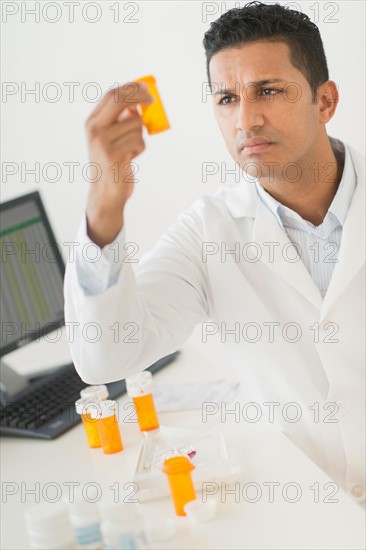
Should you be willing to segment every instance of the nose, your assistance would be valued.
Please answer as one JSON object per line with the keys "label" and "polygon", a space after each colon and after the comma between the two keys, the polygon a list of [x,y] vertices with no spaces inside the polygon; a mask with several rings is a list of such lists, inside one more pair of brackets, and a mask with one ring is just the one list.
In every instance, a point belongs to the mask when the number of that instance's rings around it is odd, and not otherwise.
{"label": "nose", "polygon": [[255,128],[261,128],[264,124],[264,117],[261,106],[261,103],[258,97],[256,98],[252,98],[247,96],[244,89],[240,99],[239,108],[237,111],[236,130],[248,132]]}

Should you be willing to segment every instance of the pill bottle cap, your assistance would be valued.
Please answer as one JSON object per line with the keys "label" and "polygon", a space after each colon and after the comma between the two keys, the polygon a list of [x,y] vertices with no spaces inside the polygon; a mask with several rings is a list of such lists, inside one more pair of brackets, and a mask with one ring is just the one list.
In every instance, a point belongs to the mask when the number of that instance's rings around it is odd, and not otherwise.
{"label": "pill bottle cap", "polygon": [[161,515],[159,517],[146,519],[143,521],[146,527],[148,542],[152,543],[161,541],[166,540],[172,537],[176,534],[177,527],[175,518],[169,517],[165,517]]}
{"label": "pill bottle cap", "polygon": [[150,371],[144,371],[136,375],[126,378],[126,386],[127,392],[130,397],[140,397],[151,393],[152,389],[152,375]]}
{"label": "pill bottle cap", "polygon": [[100,496],[100,490],[94,485],[90,485],[87,489],[79,487],[76,487],[73,497],[73,501],[68,501],[69,512],[71,520],[87,518],[91,521],[99,522],[99,511],[97,503]]}
{"label": "pill bottle cap", "polygon": [[184,505],[184,510],[189,519],[195,523],[200,522],[207,521],[211,519],[215,516],[217,505],[216,500],[210,499],[205,502],[196,499],[189,502]]}
{"label": "pill bottle cap", "polygon": [[108,389],[106,385],[95,385],[93,386],[89,386],[80,391],[80,395],[82,399],[89,398],[103,400],[108,399],[109,395]]}
{"label": "pill bottle cap", "polygon": [[94,410],[95,412],[96,410],[95,415],[100,409],[100,404],[99,400],[94,400],[90,398],[86,398],[84,399],[80,399],[75,402],[75,408],[77,413],[81,415],[82,414],[86,415],[88,413],[91,417]]}
{"label": "pill bottle cap", "polygon": [[187,456],[179,455],[181,456],[175,456],[164,461],[162,471],[168,475],[172,475],[179,474],[192,471],[195,467]]}
{"label": "pill bottle cap", "polygon": [[43,548],[55,548],[55,541],[57,541],[57,547],[61,548],[68,547],[70,543],[74,540],[72,529],[65,504],[62,502],[34,505],[25,512],[25,521],[29,537],[34,547]]}
{"label": "pill bottle cap", "polygon": [[92,408],[88,411],[92,419],[98,419],[110,417],[115,415],[117,410],[117,405],[116,401],[112,400],[105,400],[99,402]]}
{"label": "pill bottle cap", "polygon": [[62,502],[56,502],[58,503],[46,504],[40,503],[29,508],[25,513],[25,521],[28,528],[29,526],[32,530],[43,529],[45,528],[50,530],[69,523],[68,520],[67,510],[65,506]]}

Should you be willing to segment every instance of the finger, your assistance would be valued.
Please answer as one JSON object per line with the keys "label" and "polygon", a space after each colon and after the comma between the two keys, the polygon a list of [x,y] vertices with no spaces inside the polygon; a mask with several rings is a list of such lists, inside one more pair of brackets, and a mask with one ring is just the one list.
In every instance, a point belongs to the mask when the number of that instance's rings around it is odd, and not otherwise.
{"label": "finger", "polygon": [[127,118],[131,115],[140,115],[142,114],[141,107],[138,105],[135,106],[135,105],[125,109],[118,115],[117,120],[118,121],[123,120]]}
{"label": "finger", "polygon": [[105,137],[107,142],[111,143],[122,136],[130,131],[138,131],[142,132],[143,125],[141,119],[137,114],[121,121],[116,122],[111,126],[103,130],[100,135]]}
{"label": "finger", "polygon": [[106,127],[115,122],[122,111],[127,108],[136,106],[139,103],[151,103],[155,100],[148,92],[145,86],[142,86],[142,83],[131,82],[110,90],[101,101],[101,106],[94,111],[88,120],[94,128],[99,129]]}
{"label": "finger", "polygon": [[143,152],[145,148],[145,143],[141,134],[135,132],[131,132],[128,136],[121,137],[118,141],[114,142],[112,147],[110,149],[110,154],[114,160],[114,162],[123,162],[125,168],[125,163],[130,162],[132,158],[134,158]]}
{"label": "finger", "polygon": [[142,136],[142,132],[138,130],[131,130],[124,134],[114,141],[111,145],[111,149],[115,150],[119,149],[123,149],[132,151],[138,149],[142,146],[144,147],[144,141]]}
{"label": "finger", "polygon": [[[93,117],[99,113],[105,106],[108,102],[109,100],[109,96],[112,90],[114,94],[118,93],[115,91],[118,87],[109,90],[98,103],[95,108],[90,115],[90,117]],[[141,84],[141,89],[146,90],[148,90],[148,85],[141,81],[140,86]],[[135,84],[131,82],[132,83],[125,83],[118,88],[122,88],[125,86],[127,87],[132,84]]]}

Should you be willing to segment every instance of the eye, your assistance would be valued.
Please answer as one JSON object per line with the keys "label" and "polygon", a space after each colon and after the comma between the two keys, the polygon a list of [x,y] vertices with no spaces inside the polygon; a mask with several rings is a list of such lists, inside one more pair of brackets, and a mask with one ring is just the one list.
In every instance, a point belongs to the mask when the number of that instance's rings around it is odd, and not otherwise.
{"label": "eye", "polygon": [[271,88],[261,88],[259,92],[259,94],[262,92],[266,92],[261,95],[267,96],[270,96],[275,95],[282,92],[282,90],[281,89]]}
{"label": "eye", "polygon": [[221,105],[227,105],[233,102],[228,100],[230,100],[234,99],[233,96],[228,95],[224,95],[226,96],[223,96],[221,100],[220,100],[218,104]]}

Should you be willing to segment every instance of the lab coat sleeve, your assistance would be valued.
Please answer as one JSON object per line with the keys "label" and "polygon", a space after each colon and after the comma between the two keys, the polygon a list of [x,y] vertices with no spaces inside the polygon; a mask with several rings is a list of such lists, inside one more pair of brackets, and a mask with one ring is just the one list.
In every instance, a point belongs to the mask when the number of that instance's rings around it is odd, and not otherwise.
{"label": "lab coat sleeve", "polygon": [[107,245],[102,249],[88,237],[87,230],[86,216],[84,215],[80,224],[77,237],[77,246],[74,260],[76,265],[77,278],[85,294],[89,296],[99,294],[111,286],[117,281],[125,256],[124,252],[126,243],[125,236],[125,228],[123,227],[112,244]]}
{"label": "lab coat sleeve", "polygon": [[208,296],[209,290],[206,267],[202,259],[203,225],[198,200],[196,205],[181,214],[176,221],[160,238],[154,248],[135,263],[130,262],[131,250],[123,250],[124,232],[120,233],[117,237],[121,254],[120,265],[108,265],[107,255],[104,250],[99,262],[86,262],[81,253],[83,249],[82,235],[83,229],[79,230],[77,262],[67,262],[64,285],[65,309],[65,320],[72,359],[79,374],[86,383],[96,384],[116,381],[141,371],[162,357],[177,350],[188,338],[197,324],[209,318]]}

